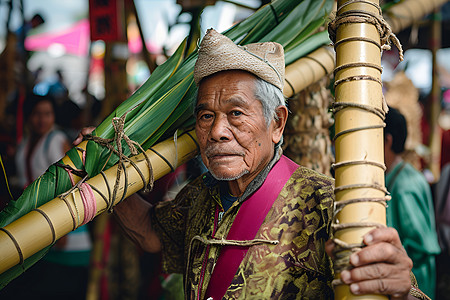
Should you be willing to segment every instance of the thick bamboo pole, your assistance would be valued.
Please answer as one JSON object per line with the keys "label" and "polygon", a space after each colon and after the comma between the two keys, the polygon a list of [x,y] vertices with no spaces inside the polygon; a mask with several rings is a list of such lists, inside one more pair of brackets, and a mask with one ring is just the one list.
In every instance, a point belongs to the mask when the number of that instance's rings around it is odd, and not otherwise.
{"label": "thick bamboo pole", "polygon": [[[345,0],[339,0],[336,21],[337,27],[335,44],[336,56],[335,83],[335,94],[336,108],[341,108],[335,113],[336,123],[336,158],[335,171],[336,185],[335,192],[337,204],[355,200],[361,201],[344,206],[336,215],[335,238],[349,245],[357,245],[362,243],[362,236],[378,224],[385,225],[385,206],[365,199],[385,199],[384,178],[383,133],[383,116],[375,113],[384,111],[381,81],[381,59],[380,34],[375,25],[361,17],[380,16],[378,0],[361,1]],[[357,296],[351,294],[347,285],[338,285],[335,289],[335,299],[388,299],[379,295]],[[338,279],[342,270],[336,270],[336,275]],[[340,254],[348,252],[343,250]],[[342,19],[342,23],[337,22]]]}
{"label": "thick bamboo pole", "polygon": [[430,14],[448,1],[448,0],[404,0],[399,3],[392,6],[384,15],[385,18],[394,33],[397,33],[406,28],[410,27],[413,23],[422,19],[426,15]]}
{"label": "thick bamboo pole", "polygon": [[[4,272],[40,250],[50,245],[56,240],[68,233],[80,225],[84,217],[85,212],[79,189],[76,189],[67,196],[65,201],[58,197],[39,207],[39,211],[33,211],[3,228],[0,232],[0,273]],[[176,167],[186,162],[195,156],[197,152],[195,131],[192,131],[179,137],[176,142],[170,139],[158,144],[146,152],[151,162],[154,178],[157,179],[170,172],[172,167]],[[97,208],[96,216],[107,209],[107,204],[101,194],[107,197],[111,196],[116,179],[117,165],[104,172],[106,176],[98,175],[88,180],[88,184],[95,187],[94,193]],[[127,197],[144,187],[144,183],[136,169],[129,163],[125,163],[125,169],[126,177],[122,174],[116,199],[112,199],[114,206],[123,196]],[[143,154],[139,154],[131,158],[143,174],[147,182],[151,176]]]}
{"label": "thick bamboo pole", "polygon": [[[291,74],[292,80],[287,80],[284,89],[284,94],[288,98],[301,91],[324,76],[331,73],[335,65],[335,60],[332,51],[329,47],[325,46],[314,51],[305,57],[286,67],[286,78]],[[412,23],[420,20],[426,15],[432,12],[449,0],[434,0],[430,1],[418,0],[405,0],[390,7],[384,15],[393,32],[397,33],[406,28],[412,25]]]}
{"label": "thick bamboo pole", "polygon": [[284,92],[285,97],[289,98],[295,95],[310,85],[316,82],[328,74],[330,74],[334,68],[335,62],[333,49],[328,46],[323,46],[286,67],[285,74],[286,79],[283,92]]}

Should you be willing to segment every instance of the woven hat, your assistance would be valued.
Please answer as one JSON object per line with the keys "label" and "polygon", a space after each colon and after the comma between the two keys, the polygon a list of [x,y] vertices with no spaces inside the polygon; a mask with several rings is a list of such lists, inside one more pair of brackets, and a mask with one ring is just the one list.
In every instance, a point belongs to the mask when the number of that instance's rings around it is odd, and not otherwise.
{"label": "woven hat", "polygon": [[276,86],[282,91],[284,86],[285,66],[283,47],[279,44],[274,42],[255,43],[242,46],[236,45],[233,41],[213,29],[209,29],[201,42],[198,54],[198,58],[194,70],[194,78],[197,85],[203,78],[218,72],[228,70],[242,70],[247,71],[268,82]]}

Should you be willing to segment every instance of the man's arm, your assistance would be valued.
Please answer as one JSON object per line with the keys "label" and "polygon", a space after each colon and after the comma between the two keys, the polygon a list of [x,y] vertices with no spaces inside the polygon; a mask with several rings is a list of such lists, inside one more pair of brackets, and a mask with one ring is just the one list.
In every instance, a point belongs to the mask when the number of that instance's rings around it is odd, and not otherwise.
{"label": "man's arm", "polygon": [[133,194],[122,202],[114,207],[114,216],[129,238],[137,244],[145,251],[154,253],[161,251],[161,242],[155,231],[151,228],[150,211],[152,205],[143,199],[137,194]]}

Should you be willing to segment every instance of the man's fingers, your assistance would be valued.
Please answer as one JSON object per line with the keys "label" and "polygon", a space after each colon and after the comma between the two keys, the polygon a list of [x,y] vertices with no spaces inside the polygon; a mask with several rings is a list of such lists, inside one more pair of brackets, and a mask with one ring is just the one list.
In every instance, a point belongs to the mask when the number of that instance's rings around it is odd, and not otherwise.
{"label": "man's fingers", "polygon": [[357,295],[366,294],[374,294],[391,295],[395,298],[401,298],[408,294],[410,289],[410,285],[406,285],[401,279],[396,280],[378,279],[371,280],[357,283],[350,284],[350,290],[353,294]]}
{"label": "man's fingers", "polygon": [[382,242],[365,247],[361,250],[355,253],[350,256],[350,263],[355,267],[377,263],[382,263],[380,262],[388,263],[410,269],[412,268],[412,261],[406,254],[405,250],[388,243]]}
{"label": "man's fingers", "polygon": [[412,267],[412,261],[408,256],[401,243],[400,239],[396,230],[391,228],[377,228],[366,234],[363,238],[365,246],[361,250],[350,255],[350,263],[354,269],[342,271],[340,275],[343,282],[349,285],[351,292],[358,295],[365,294],[379,294],[390,295],[392,299],[403,297],[408,294],[411,284],[409,273]]}
{"label": "man's fingers", "polygon": [[334,258],[334,256],[333,251],[335,247],[335,243],[331,239],[327,241],[326,240],[325,246],[325,250],[328,255],[332,258]]}
{"label": "man's fingers", "polygon": [[379,264],[374,264],[356,268],[349,270],[343,271],[341,274],[341,278],[343,282],[347,284],[351,283],[377,279],[378,278],[384,279],[389,278],[389,280],[394,279],[401,279],[406,277],[405,283],[408,287],[410,284],[409,269],[405,267],[399,267],[395,265],[388,264],[382,263],[377,263]]}
{"label": "man's fingers", "polygon": [[403,248],[398,233],[394,228],[390,227],[385,227],[387,228],[377,228],[372,230],[365,235],[364,234],[363,240],[366,245],[371,245],[376,243],[383,242],[389,243],[399,248]]}
{"label": "man's fingers", "polygon": [[87,135],[91,133],[95,130],[95,127],[85,127],[81,130],[81,134],[84,136]]}
{"label": "man's fingers", "polygon": [[72,144],[76,146],[81,143],[83,139],[83,135],[80,133],[79,133],[75,140],[71,143],[74,143]]}
{"label": "man's fingers", "polygon": [[357,295],[362,294],[376,294],[391,295],[395,297],[401,297],[409,293],[411,285],[409,277],[409,270],[405,269],[400,270],[395,266],[388,264],[376,264],[357,268],[348,271],[348,270],[341,272],[341,278],[344,283],[349,284],[351,292]]}
{"label": "man's fingers", "polygon": [[83,141],[83,137],[86,135],[90,134],[91,132],[95,130],[95,127],[86,127],[82,129],[75,140],[73,141],[73,145],[75,145],[75,146],[79,144]]}

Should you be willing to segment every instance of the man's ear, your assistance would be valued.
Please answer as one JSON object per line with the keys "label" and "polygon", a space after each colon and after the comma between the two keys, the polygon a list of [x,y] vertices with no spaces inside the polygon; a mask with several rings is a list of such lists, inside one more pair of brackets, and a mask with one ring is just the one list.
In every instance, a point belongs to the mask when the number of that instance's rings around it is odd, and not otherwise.
{"label": "man's ear", "polygon": [[273,120],[272,123],[273,129],[272,140],[275,144],[279,142],[281,139],[285,126],[288,116],[288,110],[286,106],[282,105],[278,107],[277,107],[275,111],[277,116],[277,120]]}
{"label": "man's ear", "polygon": [[393,140],[393,136],[391,134],[387,133],[384,137],[384,141],[386,149],[392,149]]}

